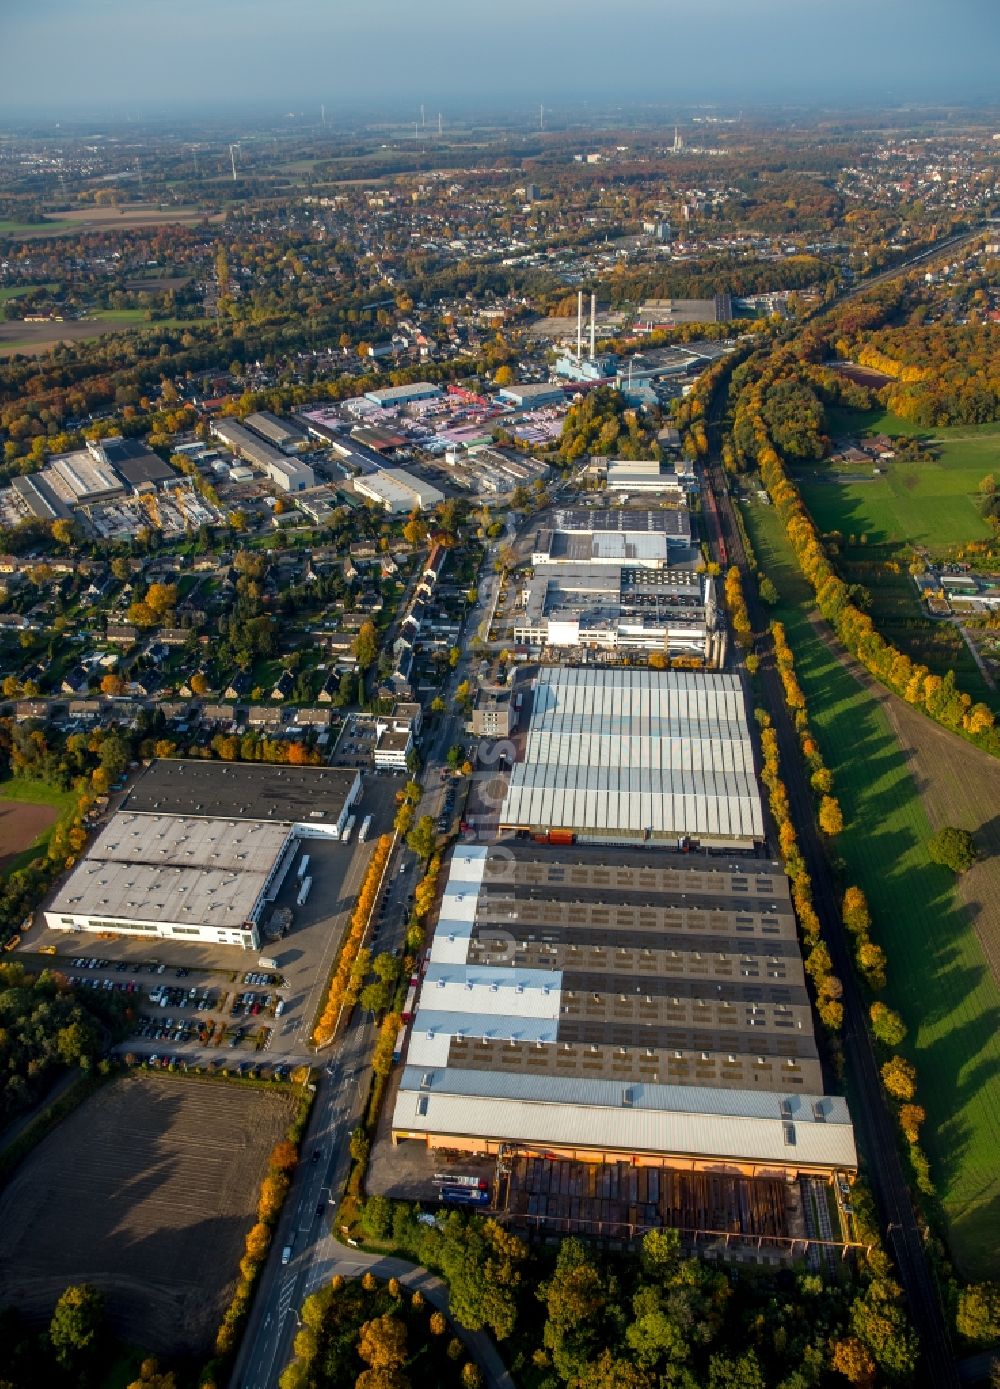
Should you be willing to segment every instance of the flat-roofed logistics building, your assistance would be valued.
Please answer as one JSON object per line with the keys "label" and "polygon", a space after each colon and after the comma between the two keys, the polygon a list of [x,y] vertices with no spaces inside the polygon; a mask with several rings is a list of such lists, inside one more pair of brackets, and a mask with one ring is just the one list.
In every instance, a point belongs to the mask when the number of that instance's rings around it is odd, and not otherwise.
{"label": "flat-roofed logistics building", "polygon": [[356,770],[324,767],[291,767],[286,765],[171,759],[156,759],[142,773],[123,801],[122,808],[133,812],[242,820],[272,821],[289,825],[297,836],[337,839],[361,790],[361,775]]}
{"label": "flat-roofed logistics building", "polygon": [[432,383],[424,381],[418,381],[405,384],[374,389],[366,393],[366,399],[382,408],[392,408],[418,401],[438,398],[443,394],[440,388]]}
{"label": "flat-roofed logistics building", "polygon": [[500,828],[571,840],[622,844],[687,840],[745,851],[764,840],[763,814],[742,687],[736,674],[586,667],[541,669],[535,683],[523,756],[515,762],[499,818]]}
{"label": "flat-roofed logistics building", "polygon": [[50,929],[148,936],[260,948],[259,924],[264,905],[275,896],[294,855],[294,834],[291,824],[119,811],[53,898],[44,915]]}
{"label": "flat-roofed logistics building", "polygon": [[384,468],[353,480],[353,488],[356,493],[374,502],[392,514],[402,514],[417,510],[429,509],[445,499],[443,492],[416,475],[403,469],[393,468]]}
{"label": "flat-roofed logistics building", "polygon": [[305,462],[287,456],[271,442],[239,421],[227,418],[215,420],[211,426],[212,433],[230,447],[237,455],[246,459],[264,472],[279,489],[288,492],[302,491],[315,486],[315,475],[312,468]]}
{"label": "flat-roofed logistics building", "polygon": [[756,1177],[854,1171],[858,1162],[845,1100],[825,1095],[787,881],[780,864],[762,859],[735,860],[644,850],[567,849],[505,843],[497,846],[460,846],[454,854],[419,998],[392,1121],[393,1140],[419,1139],[431,1147],[482,1153],[530,1153],[587,1162],[629,1161]]}

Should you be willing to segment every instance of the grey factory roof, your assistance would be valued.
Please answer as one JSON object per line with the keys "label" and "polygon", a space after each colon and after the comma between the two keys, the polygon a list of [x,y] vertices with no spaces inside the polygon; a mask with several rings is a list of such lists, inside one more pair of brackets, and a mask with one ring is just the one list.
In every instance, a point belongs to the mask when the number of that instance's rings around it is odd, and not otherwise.
{"label": "grey factory roof", "polygon": [[275,858],[288,838],[289,831],[286,823],[181,816],[173,814],[146,814],[118,811],[91,847],[88,857],[114,862],[213,868],[236,871],[259,868],[262,863]]}
{"label": "grey factory roof", "polygon": [[690,515],[685,506],[658,509],[600,508],[567,507],[556,511],[552,520],[552,529],[556,531],[582,533],[616,532],[662,534],[669,536],[686,537],[690,532]]}
{"label": "grey factory roof", "polygon": [[857,1156],[846,1102],[838,1097],[643,1084],[596,1080],[407,1066],[404,1072],[392,1120],[394,1130],[502,1139],[541,1146],[573,1146],[794,1165],[857,1168]]}
{"label": "grey factory roof", "polygon": [[158,867],[154,865],[105,861],[89,857],[80,862],[47,910],[51,914],[65,913],[83,917],[128,921],[133,920],[208,926],[218,929],[241,929],[248,920],[263,889],[271,863],[263,871],[242,868],[237,872],[207,868]]}
{"label": "grey factory roof", "polygon": [[702,836],[747,842],[763,838],[763,817],[742,690],[736,675],[596,669],[543,669],[537,680],[523,760],[515,764],[500,816],[502,826],[555,827],[587,832]]}
{"label": "grey factory roof", "polygon": [[164,814],[135,814],[123,811],[116,814],[57,894],[48,911],[79,916],[211,926],[220,929],[239,929],[247,921],[290,836],[288,826],[258,821],[188,818]]}
{"label": "grey factory roof", "polygon": [[292,822],[337,823],[359,773],[352,770],[175,759],[157,759],[142,773],[122,804],[124,810],[193,816]]}
{"label": "grey factory roof", "polygon": [[250,413],[246,418],[246,424],[263,437],[273,443],[278,444],[299,442],[306,438],[305,431],[296,422],[283,419],[267,410]]}

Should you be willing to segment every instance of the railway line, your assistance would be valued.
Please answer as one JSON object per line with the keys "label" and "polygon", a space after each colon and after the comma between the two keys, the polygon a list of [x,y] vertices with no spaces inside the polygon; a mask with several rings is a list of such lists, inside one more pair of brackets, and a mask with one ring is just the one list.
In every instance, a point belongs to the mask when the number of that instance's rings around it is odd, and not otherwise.
{"label": "railway line", "polygon": [[781,683],[754,584],[747,582],[749,568],[742,538],[721,464],[714,455],[705,469],[706,496],[713,495],[705,513],[717,529],[718,553],[740,568],[760,665],[759,673],[778,738],[782,768],[802,851],[813,882],[814,903],[837,976],[842,980],[844,1015],[843,1046],[855,1088],[852,1098],[852,1113],[863,1153],[867,1156],[866,1175],[872,1186],[888,1244],[894,1256],[914,1327],[920,1336],[922,1355],[922,1382],[931,1389],[955,1389],[960,1384],[941,1298],[926,1253],[901,1163],[895,1123],[887,1107],[876,1057],[839,909],[840,893],[817,829],[812,795],[799,754],[797,735],[783,699]]}

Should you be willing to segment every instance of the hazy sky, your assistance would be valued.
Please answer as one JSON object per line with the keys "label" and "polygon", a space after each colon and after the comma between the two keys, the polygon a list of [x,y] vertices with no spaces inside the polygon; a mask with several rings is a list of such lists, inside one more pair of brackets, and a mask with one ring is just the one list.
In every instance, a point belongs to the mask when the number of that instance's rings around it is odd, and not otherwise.
{"label": "hazy sky", "polygon": [[244,0],[0,0],[0,112],[59,115],[234,108],[264,112],[355,104],[389,110],[424,100],[434,112],[481,102],[497,107],[593,98],[597,101],[816,101],[875,104],[893,101],[997,101],[1000,95],[1000,0],[593,0]]}

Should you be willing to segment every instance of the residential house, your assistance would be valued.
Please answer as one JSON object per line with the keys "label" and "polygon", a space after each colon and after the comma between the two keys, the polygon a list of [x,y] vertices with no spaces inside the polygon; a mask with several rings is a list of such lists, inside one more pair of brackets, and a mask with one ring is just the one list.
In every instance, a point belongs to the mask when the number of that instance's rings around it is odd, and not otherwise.
{"label": "residential house", "polygon": [[279,707],[273,707],[258,705],[252,705],[248,712],[248,722],[251,727],[258,728],[280,728],[284,721],[284,711]]}
{"label": "residential house", "polygon": [[288,670],[282,672],[271,691],[270,697],[274,700],[286,700],[291,697],[294,687],[294,679],[292,675]]}
{"label": "residential house", "polygon": [[87,671],[80,665],[76,665],[69,670],[63,678],[60,687],[61,692],[70,695],[85,695],[90,689],[90,677]]}
{"label": "residential house", "polygon": [[15,718],[18,723],[22,723],[36,720],[47,722],[50,710],[48,701],[27,699],[18,701],[15,707]]}
{"label": "residential house", "polygon": [[226,699],[237,700],[244,699],[249,696],[252,688],[252,676],[248,673],[237,673],[229,681],[223,693]]}
{"label": "residential house", "polygon": [[229,703],[212,703],[203,705],[201,711],[202,722],[213,724],[232,724],[236,718],[236,705]]}
{"label": "residential house", "polygon": [[293,721],[297,727],[313,727],[324,728],[329,726],[332,720],[332,710],[325,708],[302,707],[295,711]]}

